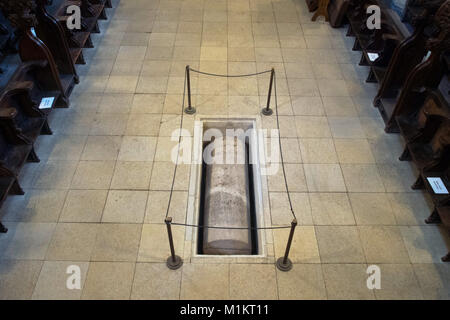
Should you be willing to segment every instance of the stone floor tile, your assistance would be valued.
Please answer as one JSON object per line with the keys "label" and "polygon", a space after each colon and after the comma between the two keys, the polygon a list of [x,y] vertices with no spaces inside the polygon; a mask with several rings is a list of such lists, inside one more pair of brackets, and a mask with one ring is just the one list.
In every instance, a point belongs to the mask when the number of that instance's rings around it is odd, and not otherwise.
{"label": "stone floor tile", "polygon": [[122,141],[122,137],[118,136],[89,136],[82,154],[81,160],[116,160],[119,152]]}
{"label": "stone floor tile", "polygon": [[133,96],[133,101],[131,107],[131,113],[156,113],[154,114],[162,113],[163,108],[165,99],[165,96],[162,94],[137,94]]}
{"label": "stone floor tile", "polygon": [[359,121],[359,118],[355,117],[330,117],[329,115],[328,120],[331,131],[334,138],[348,138],[346,139],[353,138],[351,139],[365,138],[365,134]]}
{"label": "stone floor tile", "polygon": [[323,264],[322,267],[328,299],[337,300],[348,300],[375,299],[374,292],[366,287],[367,276],[366,271],[367,266],[364,264]]}
{"label": "stone floor tile", "polygon": [[148,47],[144,46],[121,46],[119,49],[117,57],[118,60],[126,59],[127,60],[143,60]]}
{"label": "stone floor tile", "polygon": [[0,260],[0,300],[21,300],[30,299],[39,276],[43,262],[34,260],[27,261],[25,260]]}
{"label": "stone floor tile", "polygon": [[149,186],[150,182],[151,175],[153,163],[146,161],[118,161],[116,164],[114,174],[112,178],[111,185],[111,189],[141,190],[147,190]]}
{"label": "stone floor tile", "polygon": [[166,93],[168,81],[168,77],[156,77],[140,76],[135,91],[135,92],[141,94],[162,94]]}
{"label": "stone floor tile", "polygon": [[[89,262],[71,261],[44,261],[40,274],[33,292],[32,299],[35,300],[79,300],[81,296],[82,290],[86,279],[86,275],[89,267]],[[79,288],[73,288],[69,289],[67,285],[70,276],[79,270],[80,277]],[[71,281],[71,284],[75,286],[77,284]]]}
{"label": "stone floor tile", "polygon": [[136,88],[136,86],[138,83],[138,77],[136,76],[126,76],[122,75],[118,76],[112,75],[114,76],[110,76],[105,89],[105,92],[110,94],[113,93],[126,93],[130,94],[135,92]]}
{"label": "stone floor tile", "polygon": [[393,211],[386,194],[382,193],[349,193],[349,196],[357,225],[395,225],[396,222]]}
{"label": "stone floor tile", "polygon": [[91,257],[91,261],[126,261],[135,262],[137,259],[138,250],[142,226],[139,224],[99,224],[94,246]]}
{"label": "stone floor tile", "polygon": [[91,254],[93,249],[98,228],[98,224],[86,223],[59,223],[55,230],[46,254],[46,260],[86,261],[90,261]]}
{"label": "stone floor tile", "polygon": [[302,164],[294,164],[288,163],[284,165],[285,169],[287,182],[288,186],[290,192],[302,192],[307,190],[306,185],[305,175]]}
{"label": "stone floor tile", "polygon": [[[287,193],[281,192],[270,192],[269,196],[270,198],[271,211],[272,225],[289,225],[293,218],[292,212],[291,212]],[[312,225],[312,221],[311,210],[309,202],[308,194],[304,193],[290,193],[290,197],[292,202],[292,206],[298,222],[301,225]]]}
{"label": "stone floor tile", "polygon": [[125,161],[153,161],[154,155],[155,154],[157,138],[155,137],[124,136],[118,157],[118,160]]}
{"label": "stone floor tile", "polygon": [[388,193],[387,196],[389,200],[395,216],[398,225],[425,225],[425,219],[432,213],[433,207],[429,200],[424,193]]}
{"label": "stone floor tile", "polygon": [[240,96],[228,96],[228,111],[230,115],[239,115],[241,114],[254,115],[259,113],[261,108],[260,106],[259,97],[257,96],[242,95]]}
{"label": "stone floor tile", "polygon": [[45,256],[56,225],[55,223],[8,223],[7,226],[9,230],[7,234],[0,234],[0,250],[2,253],[1,259],[12,259],[35,260],[43,260]]}
{"label": "stone floor tile", "polygon": [[316,97],[320,96],[320,94],[319,89],[317,85],[316,80],[312,79],[307,79],[289,78],[288,80],[289,90],[290,94],[295,96],[312,97]]}
{"label": "stone floor tile", "polygon": [[114,190],[113,190],[109,190],[107,199],[102,218],[102,222],[131,223],[143,223],[145,212],[146,203],[148,195],[147,191]]}
{"label": "stone floor tile", "polygon": [[412,263],[434,263],[441,262],[441,257],[446,255],[450,250],[450,235],[447,229],[441,226],[426,225],[428,226],[403,226],[399,227],[401,232],[402,237],[409,255],[409,257]]}
{"label": "stone floor tile", "polygon": [[[162,223],[165,219],[169,202],[170,191],[150,191],[146,209],[145,223]],[[173,218],[173,222],[185,222],[187,204],[188,198],[188,193],[183,191],[174,191],[172,195],[168,216]]]}
{"label": "stone floor tile", "polygon": [[[229,280],[230,282],[230,299],[241,300],[273,300],[278,298],[276,274],[276,267],[271,264],[232,264],[229,266],[230,270]],[[264,282],[260,280],[264,278]]]}
{"label": "stone floor tile", "polygon": [[156,136],[158,135],[161,117],[160,115],[146,114],[131,114],[128,121],[126,128],[126,136]]}
{"label": "stone floor tile", "polygon": [[[320,63],[318,64],[314,64],[313,67],[314,74],[316,79],[342,80],[343,76],[340,68],[337,63]],[[330,40],[326,37],[314,36],[305,36],[305,38],[308,48],[317,49],[326,49],[331,46]]]}
{"label": "stone floor tile", "polygon": [[435,299],[450,300],[450,268],[446,264],[438,263],[435,264],[431,263],[426,263],[424,264],[413,264],[414,272],[419,282],[421,288],[422,294],[424,299]]}
{"label": "stone floor tile", "polygon": [[[161,135],[158,139],[154,161],[157,162],[171,162],[176,163],[176,159],[178,147],[178,139],[175,140],[170,137],[161,137]],[[182,156],[182,154],[179,155]]]}
{"label": "stone floor tile", "polygon": [[298,137],[303,138],[326,138],[331,137],[331,132],[329,127],[328,122],[326,117],[306,116],[296,116],[295,118],[296,122],[297,132]]}
{"label": "stone floor tile", "polygon": [[292,104],[293,111],[295,115],[306,116],[324,116],[325,113],[321,97],[311,97],[291,96]]}
{"label": "stone floor tile", "polygon": [[54,160],[60,160],[75,161],[79,160],[87,139],[87,136],[83,135],[55,135],[51,136],[44,136],[38,137],[36,142],[37,144],[36,151],[39,156],[41,161],[45,159]]}
{"label": "stone floor tile", "polygon": [[180,290],[182,269],[174,270],[168,269],[165,263],[137,263],[133,283],[131,295],[131,299],[136,300],[178,300],[180,295]]}
{"label": "stone floor tile", "polygon": [[381,288],[378,290],[374,290],[376,298],[380,300],[420,300],[423,298],[418,281],[411,264],[380,264],[381,280]]}
{"label": "stone floor tile", "polygon": [[360,226],[358,227],[367,262],[369,263],[409,263],[410,261],[402,236],[401,231],[397,226]]}
{"label": "stone floor tile", "polygon": [[400,135],[385,135],[379,137],[375,139],[370,139],[369,141],[372,152],[375,158],[377,163],[399,163],[399,158],[402,153],[404,149],[404,142]]}
{"label": "stone floor tile", "polygon": [[377,166],[370,164],[342,164],[341,166],[347,188],[349,192],[383,192],[385,191]]}
{"label": "stone floor tile", "polygon": [[339,160],[340,163],[351,164],[356,164],[375,163],[375,160],[371,152],[370,146],[366,139],[334,139],[334,143]]}
{"label": "stone floor tile", "polygon": [[345,192],[346,189],[340,166],[336,164],[304,164],[306,179],[308,187],[308,191],[313,192]]}
{"label": "stone floor tile", "polygon": [[[321,96],[326,97],[343,97],[348,96],[350,95],[347,89],[345,81],[341,80],[317,79],[317,84],[319,88]],[[311,49],[310,52],[312,51]]]}
{"label": "stone floor tile", "polygon": [[[289,256],[290,260],[294,263],[320,263],[320,257],[314,227],[310,226],[297,226],[295,232]],[[289,229],[277,229],[273,231],[274,240],[275,254],[276,258],[284,256],[284,255],[289,233]]]}
{"label": "stone floor tile", "polygon": [[[152,32],[150,35],[148,44],[150,48],[150,51],[154,47],[160,47],[173,46],[175,43],[176,33],[168,33]],[[147,49],[147,55],[148,53],[149,49],[148,51]]]}
{"label": "stone floor tile", "polygon": [[95,116],[91,129],[89,133],[91,135],[98,135],[102,136],[107,135],[112,135],[119,136],[124,134],[126,126],[125,124],[128,118],[128,114],[108,113],[100,113]]}
{"label": "stone floor tile", "polygon": [[[142,70],[143,62],[142,60],[137,61],[135,60],[128,60],[123,59],[119,60],[115,60],[115,62],[111,71],[110,76],[118,77],[121,76],[126,76],[133,80],[134,87],[136,85],[135,80],[136,82],[136,76],[137,78],[140,74],[141,70]],[[112,96],[116,94],[114,94],[108,93],[108,96]],[[127,95],[132,94],[132,92],[128,92]]]}
{"label": "stone floor tile", "polygon": [[[150,184],[150,190],[170,190],[172,185],[173,176],[175,167],[175,164],[171,162],[155,162],[153,167],[152,176]],[[187,190],[188,185],[189,181],[189,171],[190,167],[187,165],[178,165],[175,180],[174,190]]]}
{"label": "stone floor tile", "polygon": [[108,191],[106,190],[69,190],[64,205],[59,221],[62,222],[100,222]]}
{"label": "stone floor tile", "polygon": [[299,139],[302,157],[304,163],[324,164],[329,163],[337,163],[338,159],[336,153],[334,144],[332,139],[324,138],[302,138]]}
{"label": "stone floor tile", "polygon": [[[170,254],[170,252],[166,226],[162,221],[160,224],[144,224],[142,230],[141,242],[139,247],[138,260],[140,262],[165,262]],[[173,240],[176,254],[182,255],[181,254],[184,248],[184,241],[185,227],[179,226],[172,226]]]}
{"label": "stone floor tile", "polygon": [[99,103],[98,112],[102,113],[127,114],[131,111],[131,104],[133,100],[133,94],[113,94],[111,95],[104,95]]}
{"label": "stone floor tile", "polygon": [[182,270],[182,278],[180,298],[184,299],[203,300],[208,299],[215,300],[230,299],[230,279],[229,264],[186,264]]}
{"label": "stone floor tile", "polygon": [[9,196],[4,203],[1,210],[2,216],[2,221],[29,222],[57,222],[61,213],[61,212],[67,192],[65,190],[41,189],[32,189],[30,190],[25,190],[25,195]]}
{"label": "stone floor tile", "polygon": [[87,278],[83,290],[81,298],[84,300],[121,300],[130,298],[132,284],[134,275],[135,263],[127,262],[90,262]]}
{"label": "stone floor tile", "polygon": [[37,175],[35,182],[33,183],[33,187],[39,189],[68,189],[77,166],[77,161],[52,161],[48,160],[46,164],[42,164],[42,169]]}
{"label": "stone floor tile", "polygon": [[396,164],[378,164],[377,166],[383,183],[387,192],[413,192],[411,185],[416,181],[417,175],[416,170],[411,163],[398,163]]}
{"label": "stone floor tile", "polygon": [[347,193],[309,193],[310,200],[314,225],[355,225],[355,221]]}
{"label": "stone floor tile", "polygon": [[326,299],[327,295],[321,265],[315,264],[294,264],[293,268],[288,272],[283,272],[276,270],[277,278],[279,299],[286,300],[319,300]]}
{"label": "stone floor tile", "polygon": [[363,263],[366,261],[357,228],[353,226],[316,226],[315,229],[318,242],[321,261],[323,263]]}
{"label": "stone floor tile", "polygon": [[115,161],[80,161],[75,172],[71,185],[71,188],[78,189],[108,189],[110,185],[112,176],[114,171]]}

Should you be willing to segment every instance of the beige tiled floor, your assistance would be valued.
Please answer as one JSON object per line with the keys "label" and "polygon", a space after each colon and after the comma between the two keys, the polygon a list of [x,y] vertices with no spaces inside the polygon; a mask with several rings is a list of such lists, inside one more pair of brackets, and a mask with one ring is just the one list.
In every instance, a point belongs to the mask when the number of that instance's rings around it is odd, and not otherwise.
{"label": "beige tiled floor", "polygon": [[[55,110],[50,116],[54,136],[40,136],[36,147],[42,163],[25,165],[20,179],[27,194],[9,197],[1,211],[2,220],[10,231],[0,235],[0,298],[43,299],[253,299],[394,299],[450,298],[450,265],[440,262],[440,257],[450,249],[449,232],[440,227],[425,225],[424,221],[431,209],[427,196],[408,187],[415,181],[415,170],[411,164],[397,161],[404,144],[399,136],[385,134],[380,116],[371,103],[378,85],[364,83],[367,69],[358,65],[360,53],[351,51],[353,39],[345,36],[345,29],[333,29],[323,20],[312,24],[304,0],[119,0],[115,0],[115,9],[108,9],[109,22],[101,22],[102,34],[94,35],[95,49],[84,49],[89,64],[77,67],[82,80],[71,95],[71,108]],[[171,134],[179,125],[186,64],[201,71],[235,74],[276,69],[282,144],[293,205],[299,222],[290,255],[295,264],[289,274],[278,271],[273,264],[202,264],[185,259],[181,270],[171,271],[163,263],[168,254],[167,236],[163,220],[168,201],[174,166],[170,160]],[[256,115],[265,103],[268,86],[267,74],[252,78],[212,78],[192,73],[193,103],[201,115]],[[283,175],[268,176],[269,202],[272,225],[286,225],[291,221]],[[183,165],[178,168],[170,214],[177,222],[186,221],[190,167]],[[381,290],[368,291],[366,268],[372,264],[379,265],[382,275]],[[81,271],[81,290],[66,290],[67,268],[77,264]],[[282,255],[287,237],[287,229],[273,231],[273,249],[276,257]],[[174,227],[176,251],[186,254],[184,227]],[[262,117],[263,128],[276,128],[275,117]],[[183,126],[192,132],[193,118],[186,115]]]}

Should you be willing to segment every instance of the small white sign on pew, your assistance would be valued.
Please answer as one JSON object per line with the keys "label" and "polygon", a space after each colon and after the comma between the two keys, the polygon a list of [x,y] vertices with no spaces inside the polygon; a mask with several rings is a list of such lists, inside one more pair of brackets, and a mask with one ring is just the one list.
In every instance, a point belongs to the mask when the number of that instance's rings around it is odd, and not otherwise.
{"label": "small white sign on pew", "polygon": [[441,178],[437,177],[428,177],[427,179],[435,194],[449,194],[449,193],[443,182]]}
{"label": "small white sign on pew", "polygon": [[52,107],[53,103],[55,98],[53,97],[45,97],[44,99],[43,97],[39,106],[39,109],[48,109]]}
{"label": "small white sign on pew", "polygon": [[372,62],[373,62],[379,58],[379,55],[376,53],[368,53],[369,60]]}

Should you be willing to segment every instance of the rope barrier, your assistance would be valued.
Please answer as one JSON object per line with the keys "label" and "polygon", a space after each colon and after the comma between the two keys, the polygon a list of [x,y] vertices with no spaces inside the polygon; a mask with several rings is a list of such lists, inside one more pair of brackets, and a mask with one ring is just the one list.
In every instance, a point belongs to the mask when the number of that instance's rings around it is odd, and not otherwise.
{"label": "rope barrier", "polygon": [[[183,99],[181,111],[180,129],[178,142],[176,162],[171,186],[168,204],[165,217],[167,219],[170,208],[178,165],[180,146],[182,137],[181,132],[183,124],[186,89],[187,77],[187,73],[186,71],[184,82]],[[251,230],[274,229],[292,228],[291,226],[271,227],[264,227],[254,228],[250,227],[246,228],[229,227],[207,226],[191,225],[171,222],[171,224],[192,227],[222,229],[240,229]],[[281,142],[281,135],[278,134],[281,161],[285,185],[288,197],[289,207],[294,219],[297,219],[293,208],[287,181]],[[271,73],[273,69],[255,73],[239,75],[228,75],[216,74],[204,72],[187,67],[186,70],[210,76],[224,77],[229,78],[254,76],[262,74]],[[276,117],[278,133],[280,131],[277,94],[276,74],[273,72]]]}
{"label": "rope barrier", "polygon": [[285,170],[284,161],[281,142],[281,138],[279,120],[278,106],[277,95],[276,73],[274,73],[274,82],[275,102],[275,107],[277,124],[280,153],[280,158],[282,166],[283,173],[286,190],[287,192],[288,200],[291,212],[294,218],[296,220],[296,216],[294,211],[293,208],[291,199]]}
{"label": "rope barrier", "polygon": [[177,155],[176,160],[173,177],[171,187],[169,198],[168,206],[167,207],[165,219],[166,217],[167,219],[170,208],[171,201],[172,199],[174,186],[176,175],[178,164],[180,147],[182,135],[181,131],[182,131],[184,111],[185,100],[186,86],[186,82],[187,78],[185,73],[184,86],[183,95],[183,99],[181,111],[181,115],[179,137],[177,149]]}
{"label": "rope barrier", "polygon": [[227,78],[246,77],[259,75],[271,72],[271,70],[267,70],[265,71],[248,74],[238,75],[229,75],[217,74],[205,72],[200,71],[189,68],[191,71],[197,73],[210,76],[223,77]]}
{"label": "rope barrier", "polygon": [[221,229],[242,230],[265,230],[282,229],[291,228],[291,226],[286,226],[288,225],[282,226],[261,227],[231,227],[211,226],[195,225],[182,223],[178,223],[172,222],[171,224],[173,225],[189,227],[201,228],[210,229]]}
{"label": "rope barrier", "polygon": [[[189,71],[191,71],[210,76],[231,78],[236,77],[245,77],[259,75],[271,72],[271,78],[269,90],[267,106],[265,110],[263,109],[262,113],[267,116],[271,114],[270,103],[270,99],[272,87],[272,81],[275,88],[275,104],[277,125],[278,133],[280,133],[277,92],[276,75],[273,68],[270,70],[251,74],[239,75],[223,75],[203,72],[192,69],[186,65],[185,81],[184,82],[183,99],[181,113],[180,128],[176,161],[167,209],[165,221],[168,233],[169,243],[171,253],[166,262],[168,268],[175,270],[179,268],[183,265],[183,261],[181,257],[176,255],[173,240],[171,225],[199,228],[213,229],[244,230],[251,230],[290,229],[289,235],[284,256],[280,258],[275,262],[278,269],[285,272],[291,270],[293,265],[291,260],[288,258],[294,235],[295,229],[297,225],[297,220],[293,208],[288,186],[281,143],[281,135],[278,134],[279,145],[280,151],[280,157],[290,210],[294,218],[290,226],[250,227],[231,227],[195,225],[191,224],[172,222],[172,218],[168,216],[170,208],[178,164],[181,140],[182,136],[181,132],[183,124],[184,112],[191,114],[195,113],[195,108],[191,107],[190,94],[190,78]],[[186,84],[188,88],[189,107],[184,111],[186,89]]]}

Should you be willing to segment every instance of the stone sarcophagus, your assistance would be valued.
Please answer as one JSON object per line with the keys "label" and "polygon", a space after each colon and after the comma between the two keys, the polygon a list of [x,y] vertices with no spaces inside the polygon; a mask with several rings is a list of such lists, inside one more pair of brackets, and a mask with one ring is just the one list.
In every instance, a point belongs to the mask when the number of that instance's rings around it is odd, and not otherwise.
{"label": "stone sarcophagus", "polygon": [[254,215],[254,209],[252,193],[253,188],[251,166],[249,159],[249,142],[247,138],[226,136],[226,129],[219,129],[223,134],[223,138],[217,138],[203,146],[205,151],[216,157],[214,163],[208,163],[204,161],[203,168],[203,225],[225,227],[230,229],[214,228],[203,228],[202,254],[217,255],[251,255],[253,246],[252,241],[252,215]]}

